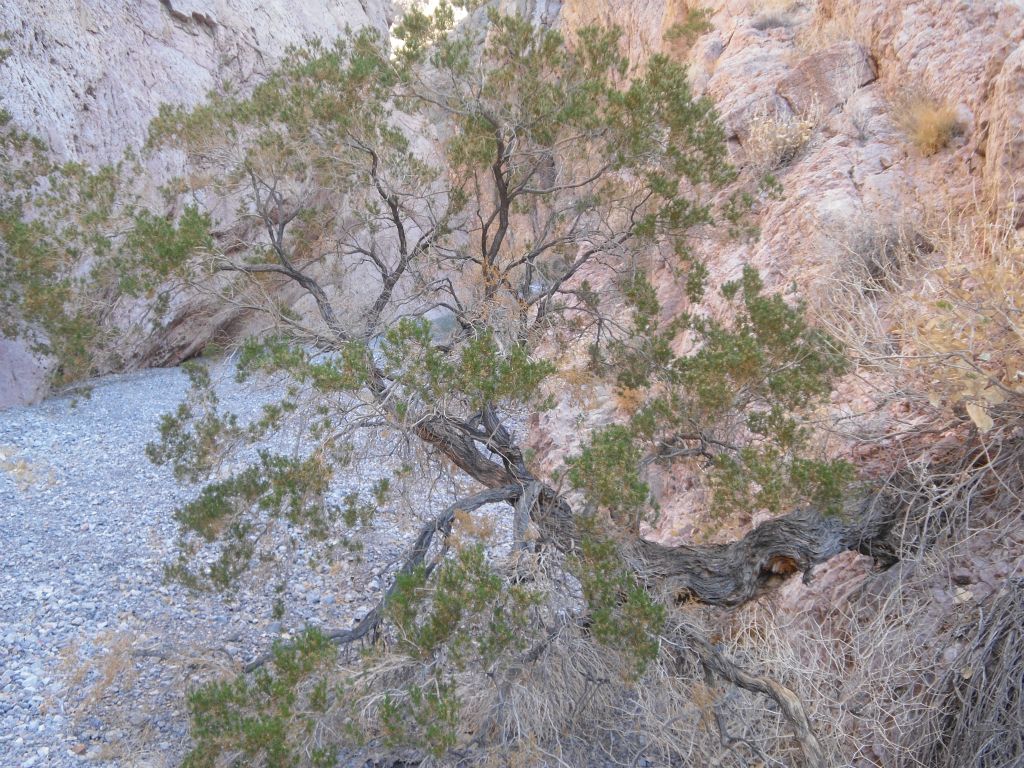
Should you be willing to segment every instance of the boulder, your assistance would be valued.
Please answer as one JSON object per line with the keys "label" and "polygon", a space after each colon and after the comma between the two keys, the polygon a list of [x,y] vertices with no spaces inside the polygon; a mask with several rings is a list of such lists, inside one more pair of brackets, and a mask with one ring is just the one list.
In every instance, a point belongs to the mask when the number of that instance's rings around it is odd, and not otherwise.
{"label": "boulder", "polygon": [[801,58],[782,79],[777,86],[778,92],[788,103],[793,112],[801,115],[826,114],[842,104],[860,88],[875,80],[875,72],[866,52],[857,42],[850,40],[840,42]]}

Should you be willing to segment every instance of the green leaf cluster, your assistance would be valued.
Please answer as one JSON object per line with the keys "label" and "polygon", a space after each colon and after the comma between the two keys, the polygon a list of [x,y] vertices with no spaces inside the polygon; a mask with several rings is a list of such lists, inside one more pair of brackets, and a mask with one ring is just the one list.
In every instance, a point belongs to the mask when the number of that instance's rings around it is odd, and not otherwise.
{"label": "green leaf cluster", "polygon": [[325,470],[322,455],[315,454],[303,459],[275,455],[260,450],[258,461],[228,479],[206,485],[197,499],[181,507],[175,514],[184,536],[195,534],[208,542],[221,541],[220,557],[198,575],[191,565],[187,546],[175,564],[168,568],[167,575],[197,588],[207,584],[220,588],[233,586],[241,574],[245,572],[255,551],[253,535],[261,518],[283,518],[292,527],[303,531],[313,539],[326,539],[335,520],[344,515],[339,508],[326,502],[325,497],[332,474]]}
{"label": "green leaf cluster", "polygon": [[633,530],[637,527],[649,500],[650,490],[647,484],[640,479],[641,449],[628,426],[613,424],[595,430],[578,456],[571,457],[567,462],[569,467],[568,480],[573,487],[584,492],[588,500],[607,510],[615,520]]}
{"label": "green leaf cluster", "polygon": [[[308,752],[305,743],[315,726],[318,717],[339,693],[330,689],[324,676],[336,655],[336,649],[331,640],[316,629],[308,629],[297,638],[293,644],[276,644],[269,668],[261,668],[252,677],[240,676],[228,681],[211,683],[200,687],[188,695],[194,745],[183,764],[184,768],[214,768],[224,754],[236,754],[236,764],[264,765],[268,768],[292,768],[307,760],[315,768],[330,768],[336,764],[336,749],[332,746],[319,746]],[[309,686],[308,679],[321,674],[319,683]]]}
{"label": "green leaf cluster", "polygon": [[[609,511],[614,518],[641,519],[648,495],[641,468],[654,460],[669,464],[679,457],[703,461],[712,495],[714,515],[765,510],[776,515],[800,505],[811,505],[825,513],[838,513],[855,473],[847,461],[815,456],[814,433],[807,420],[831,392],[833,380],[846,371],[846,362],[834,339],[807,324],[802,303],[790,304],[779,294],[766,295],[758,271],[746,266],[740,279],[723,285],[720,292],[731,304],[727,321],[693,312],[663,324],[660,305],[648,280],[640,273],[629,276],[623,291],[633,316],[633,332],[628,338],[607,344],[608,357],[598,359],[623,388],[647,388],[646,403],[624,424],[595,429],[577,456],[569,458],[569,481],[593,503]],[[671,344],[683,330],[690,334],[693,351],[680,357]],[[703,284],[703,275],[691,271],[690,276]],[[703,285],[690,295],[703,296]]]}
{"label": "green leaf cluster", "polygon": [[476,544],[461,549],[441,565],[428,581],[428,572],[423,566],[398,575],[395,588],[388,602],[387,612],[394,624],[401,649],[425,659],[433,658],[442,653],[458,668],[471,663],[490,669],[505,653],[523,648],[529,636],[528,610],[539,597],[521,585],[509,585],[488,563],[483,544]]}
{"label": "green leaf cluster", "polygon": [[579,525],[582,533],[580,551],[571,564],[574,573],[580,581],[585,599],[590,630],[597,641],[628,655],[632,660],[635,672],[639,676],[650,662],[655,659],[660,648],[658,638],[665,620],[665,607],[656,601],[623,560],[615,542],[602,533],[595,518],[581,520]]}
{"label": "green leaf cluster", "polygon": [[484,328],[470,337],[461,345],[458,356],[447,353],[433,342],[429,320],[405,318],[394,325],[386,333],[381,343],[382,367],[387,378],[400,383],[407,394],[429,401],[437,401],[456,393],[466,400],[472,409],[477,409],[488,403],[526,402],[535,394],[541,382],[556,369],[549,361],[532,358],[525,344],[510,342],[502,349],[492,328]]}
{"label": "green leaf cluster", "polygon": [[[0,126],[0,290],[0,304],[6,309],[0,328],[5,335],[27,337],[35,351],[53,359],[52,381],[56,386],[117,369],[122,363],[117,346],[131,335],[156,330],[167,305],[171,283],[184,277],[195,254],[209,247],[211,218],[194,206],[188,206],[177,216],[157,214],[140,205],[132,186],[134,167],[131,158],[93,170],[77,163],[58,164],[50,161],[44,145],[3,120]],[[128,323],[116,313],[123,300],[142,297],[152,300],[152,308],[141,323]]]}
{"label": "green leaf cluster", "polygon": [[454,681],[437,676],[430,685],[413,685],[401,693],[389,693],[384,696],[379,713],[382,725],[385,744],[392,747],[414,747],[422,749],[437,758],[441,758],[457,744],[461,706]]}

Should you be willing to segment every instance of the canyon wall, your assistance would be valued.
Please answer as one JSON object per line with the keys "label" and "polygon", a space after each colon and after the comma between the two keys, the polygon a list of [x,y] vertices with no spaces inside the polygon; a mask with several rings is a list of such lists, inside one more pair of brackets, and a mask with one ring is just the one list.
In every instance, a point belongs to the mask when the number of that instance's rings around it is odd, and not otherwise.
{"label": "canyon wall", "polygon": [[[288,47],[311,37],[334,38],[353,28],[369,25],[387,34],[393,12],[387,0],[312,0],[297,3],[280,0],[58,0],[42,3],[32,0],[5,0],[0,18],[1,47],[11,52],[0,64],[0,107],[11,114],[16,125],[44,139],[58,158],[96,165],[117,161],[125,150],[138,150],[144,143],[149,123],[162,103],[195,105],[226,80],[242,87],[257,82],[279,61]],[[236,319],[231,313],[219,313],[187,300],[177,308],[164,334],[136,355],[136,364],[170,364],[197,351],[216,331]],[[17,341],[0,338],[0,406],[30,402],[44,394],[46,364]],[[145,158],[145,183],[150,193],[185,169],[181,154],[165,151]]]}

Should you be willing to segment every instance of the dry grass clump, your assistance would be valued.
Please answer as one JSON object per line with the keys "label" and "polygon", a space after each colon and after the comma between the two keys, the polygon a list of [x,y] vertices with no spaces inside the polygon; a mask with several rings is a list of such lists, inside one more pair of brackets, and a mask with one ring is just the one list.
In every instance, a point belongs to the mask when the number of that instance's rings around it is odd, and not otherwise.
{"label": "dry grass clump", "polygon": [[[463,669],[454,680],[460,704],[458,742],[474,747],[462,764],[476,766],[595,765],[618,766],[655,765],[716,765],[739,768],[755,764],[795,764],[799,751],[783,718],[765,698],[733,687],[707,675],[689,649],[667,646],[638,681],[631,661],[599,644],[569,621],[554,633],[545,644],[536,646],[535,661],[509,670]],[[349,669],[344,685],[350,696],[340,707],[327,712],[307,746],[313,749],[340,733],[358,732],[373,745],[387,737],[381,729],[380,708],[385,700],[400,701],[409,683],[429,684],[429,672],[420,660],[385,655],[376,663]],[[387,760],[406,757],[385,749]],[[675,616],[687,623],[694,618]]]}
{"label": "dry grass clump", "polygon": [[811,116],[782,115],[764,110],[758,112],[751,118],[747,128],[747,136],[743,142],[747,163],[756,173],[765,173],[777,170],[795,159],[813,136],[817,121]]}
{"label": "dry grass clump", "polygon": [[[60,702],[53,702],[79,728],[84,728],[86,722],[95,718],[102,722],[103,730],[122,733],[116,740],[92,742],[98,750],[96,759],[154,768],[171,764],[173,756],[167,754],[166,735],[152,725],[152,721],[168,716],[167,700],[183,704],[186,688],[198,680],[220,677],[235,670],[235,665],[221,653],[189,647],[153,646],[154,640],[131,629],[103,630],[93,636],[77,639],[61,650],[59,676],[61,683]],[[174,750],[178,751],[182,745],[174,744]]]}
{"label": "dry grass clump", "polygon": [[51,468],[44,473],[44,468],[40,462],[31,462],[23,458],[16,457],[19,451],[15,446],[0,445],[0,470],[9,474],[16,484],[20,491],[24,491],[37,484],[51,487],[55,482],[55,474]]}
{"label": "dry grass clump", "polygon": [[963,129],[953,106],[920,90],[912,90],[892,100],[892,109],[894,121],[916,148],[925,156],[933,155],[947,146],[951,140],[962,133]]}
{"label": "dry grass clump", "polygon": [[840,247],[818,265],[806,287],[815,321],[842,342],[849,357],[861,365],[886,372],[901,390],[930,403],[939,419],[969,417],[983,433],[1024,414],[1024,235],[1017,231],[1010,215],[993,215],[978,206],[935,223],[874,223],[864,220],[834,237]]}
{"label": "dry grass clump", "polygon": [[1024,578],[1010,579],[987,613],[983,615],[968,645],[949,668],[928,702],[930,706],[918,734],[922,746],[919,753],[920,764],[936,768],[958,768],[969,765],[987,768],[1015,765],[1024,757],[1024,697],[1022,693],[1022,672],[1024,668]]}
{"label": "dry grass clump", "polygon": [[97,653],[88,655],[80,643],[73,643],[62,651],[61,675],[66,689],[71,696],[72,709],[76,716],[90,715],[98,703],[109,695],[111,689],[130,688],[137,678],[136,662],[133,656],[138,637],[132,632],[107,630],[98,634],[89,644],[97,649]]}
{"label": "dry grass clump", "polygon": [[794,26],[797,22],[796,18],[787,10],[779,11],[767,11],[760,13],[751,20],[751,27],[757,30],[762,31],[775,28],[788,28]]}
{"label": "dry grass clump", "polygon": [[637,413],[647,400],[647,392],[640,388],[633,388],[627,387],[615,390],[615,401],[619,410],[626,414],[631,416]]}

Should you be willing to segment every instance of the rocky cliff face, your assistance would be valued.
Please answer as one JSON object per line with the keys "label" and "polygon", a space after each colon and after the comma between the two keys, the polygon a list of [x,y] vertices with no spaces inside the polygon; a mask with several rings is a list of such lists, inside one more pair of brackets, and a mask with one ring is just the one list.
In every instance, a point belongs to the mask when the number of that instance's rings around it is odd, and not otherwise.
{"label": "rocky cliff face", "polygon": [[22,127],[38,132],[62,158],[98,163],[115,161],[126,147],[141,147],[149,123],[161,103],[197,105],[214,86],[227,79],[243,84],[257,80],[278,61],[287,47],[314,36],[334,38],[350,27],[371,25],[386,33],[389,24],[385,3],[378,0],[318,0],[301,3],[247,0],[95,0],[40,3],[29,0],[7,2],[0,27],[13,54],[0,69],[2,104]]}
{"label": "rocky cliff face", "polygon": [[[373,26],[386,35],[391,19],[390,4],[384,0],[319,0],[297,3],[274,0],[62,0],[44,3],[27,0],[9,0],[0,16],[0,31],[11,54],[0,66],[0,107],[9,111],[18,126],[45,139],[59,158],[97,165],[116,161],[126,149],[139,149],[145,140],[148,125],[162,103],[194,105],[226,79],[242,86],[256,81],[279,61],[287,47],[311,37],[335,38],[349,27]],[[233,318],[208,314],[201,306],[183,303],[166,335],[143,353],[145,362],[156,364],[174,362]],[[33,401],[41,395],[46,367],[19,343],[0,338],[0,406]],[[147,159],[147,183],[152,191],[183,170],[182,157],[166,152]]]}
{"label": "rocky cliff face", "polygon": [[[758,267],[768,287],[807,304],[810,318],[845,342],[855,370],[841,382],[823,419],[839,426],[822,438],[825,450],[851,459],[864,477],[878,484],[895,472],[918,473],[917,497],[942,510],[940,547],[908,553],[899,567],[878,574],[870,558],[849,554],[824,565],[812,583],[792,579],[768,606],[755,606],[733,617],[737,630],[731,648],[789,676],[800,666],[800,694],[815,713],[816,726],[839,745],[835,763],[869,766],[933,764],[935,734],[919,713],[935,706],[934,681],[964,672],[977,617],[1007,592],[1022,557],[1018,504],[995,491],[985,500],[937,501],[937,487],[954,494],[979,478],[1022,477],[1020,455],[1008,447],[1000,470],[976,461],[974,451],[1001,451],[1020,437],[1012,419],[999,423],[999,404],[1024,393],[1021,310],[1024,301],[1021,179],[1024,175],[1024,4],[1011,0],[977,3],[936,0],[822,0],[815,2],[732,0],[689,4],[710,7],[709,28],[688,48],[664,40],[664,33],[686,16],[688,4],[669,0],[633,0],[624,7],[588,0],[566,0],[561,19],[569,28],[597,21],[624,24],[626,52],[639,65],[655,51],[686,58],[694,87],[718,104],[737,166],[748,181],[770,172],[781,184],[781,195],[760,197],[754,208],[758,233],[748,238],[701,237],[699,248],[714,284],[736,278],[745,263]],[[676,465],[649,478],[662,513],[653,538],[680,544],[744,534],[764,516],[712,522],[698,466]],[[555,469],[586,430],[572,420],[571,398],[593,403],[588,424],[597,426],[629,412],[609,388],[568,387],[553,410],[533,417],[531,437],[541,468]],[[683,289],[666,264],[654,273],[666,315],[687,308]],[[1010,518],[999,518],[1002,503],[1016,507]],[[949,486],[935,478],[952,466]],[[835,662],[836,649],[852,655]]]}
{"label": "rocky cliff face", "polygon": [[[744,263],[758,267],[768,287],[809,303],[813,316],[830,328],[840,324],[836,302],[841,283],[858,271],[892,267],[862,262],[902,249],[923,263],[936,248],[927,231],[969,209],[1002,210],[1020,203],[1024,148],[1020,127],[1024,96],[1024,5],[1014,0],[986,3],[949,3],[938,0],[901,0],[794,2],[747,0],[689,3],[670,0],[634,0],[625,7],[587,0],[566,0],[559,20],[568,31],[588,23],[616,23],[624,27],[624,49],[638,65],[656,51],[687,60],[695,90],[712,98],[720,111],[737,166],[748,181],[769,172],[781,183],[781,196],[761,198],[755,208],[758,236],[744,239],[708,238],[698,246],[715,284],[737,277]],[[672,478],[654,478],[668,525],[663,535],[684,537],[696,528],[691,509],[702,506],[690,477],[676,472]],[[878,369],[843,384],[836,407],[861,412],[877,409],[896,384]],[[552,453],[550,435],[579,434],[565,419],[574,410],[563,406],[537,418],[535,433],[539,458],[553,468],[565,455]],[[710,28],[686,48],[665,34],[698,7],[708,8]],[[659,296],[668,315],[686,306],[683,290],[667,265],[656,272]],[[606,404],[592,413],[595,424],[613,415],[609,391],[583,393]],[[922,121],[947,131],[940,146],[929,145]],[[884,313],[876,304],[847,308],[859,315]],[[874,330],[881,336],[896,331],[889,321]]]}

